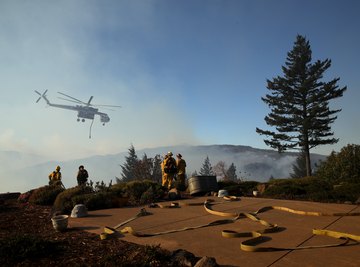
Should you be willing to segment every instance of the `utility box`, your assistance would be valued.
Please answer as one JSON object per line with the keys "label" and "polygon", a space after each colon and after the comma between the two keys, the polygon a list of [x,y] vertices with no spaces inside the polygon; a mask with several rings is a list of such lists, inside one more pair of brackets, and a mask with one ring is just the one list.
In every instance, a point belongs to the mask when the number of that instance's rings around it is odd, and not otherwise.
{"label": "utility box", "polygon": [[191,195],[199,194],[203,194],[214,191],[218,192],[218,186],[216,176],[194,176],[188,179],[188,188]]}

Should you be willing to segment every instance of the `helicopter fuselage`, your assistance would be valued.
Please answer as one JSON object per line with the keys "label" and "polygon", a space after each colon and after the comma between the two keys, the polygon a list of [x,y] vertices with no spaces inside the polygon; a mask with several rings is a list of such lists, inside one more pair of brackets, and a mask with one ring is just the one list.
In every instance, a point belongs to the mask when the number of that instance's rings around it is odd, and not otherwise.
{"label": "helicopter fuselage", "polygon": [[49,101],[45,95],[42,96],[46,102],[49,106],[59,108],[77,111],[78,113],[78,121],[80,121],[80,118],[84,123],[85,119],[95,120],[94,119],[95,115],[99,115],[100,116],[100,120],[103,125],[111,120],[110,119],[109,116],[105,113],[101,112],[100,113],[98,108],[94,108],[90,106],[82,105],[77,105],[73,106],[67,105],[58,104],[54,104]]}

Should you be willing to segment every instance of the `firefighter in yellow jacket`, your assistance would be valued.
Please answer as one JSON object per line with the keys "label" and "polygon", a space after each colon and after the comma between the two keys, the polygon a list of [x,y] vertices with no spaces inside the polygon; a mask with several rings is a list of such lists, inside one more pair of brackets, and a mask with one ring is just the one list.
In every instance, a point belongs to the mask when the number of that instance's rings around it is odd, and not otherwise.
{"label": "firefighter in yellow jacket", "polygon": [[171,156],[173,156],[172,152],[168,152],[167,155],[167,156],[164,160],[164,175],[163,186],[167,187],[169,190],[171,189],[173,180],[175,175],[177,171],[176,166],[176,160]]}
{"label": "firefighter in yellow jacket", "polygon": [[60,182],[61,184],[61,175],[60,168],[61,170],[60,166],[57,166],[55,170],[54,172],[53,170],[53,172],[49,174],[49,185],[50,185]]}
{"label": "firefighter in yellow jacket", "polygon": [[167,158],[167,153],[166,155],[165,153],[164,158],[160,165],[161,166],[162,178],[162,186],[165,186],[166,179],[165,174],[164,167],[165,169],[165,162]]}
{"label": "firefighter in yellow jacket", "polygon": [[182,155],[180,153],[176,155],[177,159],[176,161],[177,173],[177,180],[179,188],[181,188],[184,190],[185,190],[185,186],[186,170],[186,163],[184,159],[182,159]]}

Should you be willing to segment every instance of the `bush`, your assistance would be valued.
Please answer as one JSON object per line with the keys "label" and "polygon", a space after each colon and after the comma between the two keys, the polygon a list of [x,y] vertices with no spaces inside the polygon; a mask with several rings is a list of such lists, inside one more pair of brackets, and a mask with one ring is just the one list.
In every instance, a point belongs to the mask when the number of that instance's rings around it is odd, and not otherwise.
{"label": "bush", "polygon": [[79,195],[72,197],[72,205],[73,207],[78,204],[84,204],[87,208],[89,210],[95,210],[111,208],[115,207],[113,199],[114,198],[114,194],[110,192],[99,192],[95,193],[91,193],[87,194]]}
{"label": "bush", "polygon": [[297,183],[294,180],[296,179],[290,179],[286,180],[280,180],[276,181],[276,180],[272,181],[269,185],[265,190],[262,196],[269,197],[283,199],[303,199],[306,194],[306,191],[302,185]]}
{"label": "bush", "polygon": [[144,205],[142,204],[147,204],[155,202],[164,197],[165,193],[165,188],[160,185],[156,183],[149,187],[141,196],[139,202],[139,204]]}
{"label": "bush", "polygon": [[360,183],[355,183],[357,184],[351,183],[344,183],[339,185],[335,186],[331,193],[332,198],[338,202],[343,202],[347,201],[354,202],[360,197]]}
{"label": "bush", "polygon": [[[78,187],[71,188],[64,191],[57,196],[53,207],[54,210],[65,214],[69,214],[73,208],[74,204],[72,199],[76,196],[92,193],[93,192],[93,188],[89,186],[76,186]],[[82,203],[75,203],[78,204],[84,204]]]}
{"label": "bush", "polygon": [[40,205],[53,205],[53,204],[55,200],[58,195],[59,194],[64,191],[64,188],[59,185],[53,184],[55,185],[50,185],[44,186],[34,190],[30,195],[28,201],[33,204]]}
{"label": "bush", "polygon": [[323,162],[321,162],[316,172],[316,176],[320,178],[330,182],[336,184],[343,182],[352,183],[360,183],[360,145],[349,144],[345,147],[343,147],[339,153],[333,151],[327,159]]}
{"label": "bush", "polygon": [[341,202],[348,201],[355,202],[360,196],[360,183],[342,183],[342,184],[333,186],[330,182],[318,177],[313,176],[309,177],[290,179],[282,179],[272,180],[262,196],[267,197],[285,199],[293,199],[314,201],[327,202]]}
{"label": "bush", "polygon": [[[158,189],[159,189],[159,185],[156,183],[152,181],[148,180],[144,180],[142,181],[132,181],[127,183],[125,188],[126,196],[129,197],[129,202],[132,204],[136,204],[134,205],[140,204],[141,197],[149,188]],[[156,189],[155,192],[157,191]]]}
{"label": "bush", "polygon": [[252,191],[255,190],[259,182],[253,181],[220,181],[219,180],[218,185],[219,190],[222,189],[226,190],[230,195],[240,196],[243,195],[252,195]]}

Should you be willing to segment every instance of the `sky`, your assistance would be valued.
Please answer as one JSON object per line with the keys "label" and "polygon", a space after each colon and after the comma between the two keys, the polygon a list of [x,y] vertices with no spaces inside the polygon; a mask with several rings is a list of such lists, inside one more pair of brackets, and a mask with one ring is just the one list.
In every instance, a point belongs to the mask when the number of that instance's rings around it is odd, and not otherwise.
{"label": "sky", "polygon": [[[342,98],[331,101],[330,108],[342,108],[332,128],[339,141],[336,145],[319,146],[311,152],[327,155],[349,144],[359,144],[360,128],[360,89],[359,68],[360,56],[360,2],[356,0],[211,0],[185,1],[165,0],[104,0],[48,1],[42,0],[24,1],[0,0],[0,149],[43,155],[54,160],[65,160],[97,155],[113,154],[127,150],[132,144],[137,149],[162,146],[223,144],[244,145],[265,149],[264,138],[255,132],[256,127],[269,130],[263,118],[271,111],[261,99],[267,93],[266,80],[283,74],[281,70],[298,34],[305,36],[310,41],[313,61],[331,59],[333,64],[324,75],[324,82],[340,76],[339,86],[348,86]],[[92,104],[122,105],[113,111],[99,109],[109,115],[111,121],[103,127],[96,116],[89,139],[91,121],[77,122],[77,112],[47,106],[43,99],[36,103],[38,96],[33,90],[41,92],[48,90],[47,97],[52,103],[74,105],[59,98],[61,92],[86,102],[93,96]]]}

